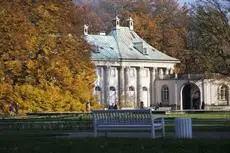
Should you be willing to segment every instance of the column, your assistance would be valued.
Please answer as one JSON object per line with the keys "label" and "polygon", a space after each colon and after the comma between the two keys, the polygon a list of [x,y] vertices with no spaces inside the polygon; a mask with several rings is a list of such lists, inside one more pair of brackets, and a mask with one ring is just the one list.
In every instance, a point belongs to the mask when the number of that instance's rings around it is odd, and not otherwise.
{"label": "column", "polygon": [[170,68],[170,75],[174,74],[173,73],[173,68]]}
{"label": "column", "polygon": [[104,82],[104,104],[107,105],[109,104],[109,83],[110,75],[109,77],[110,73],[110,67],[109,66],[105,66],[104,68],[103,66],[104,72],[104,79],[105,77]]}
{"label": "column", "polygon": [[129,101],[128,93],[129,83],[129,67],[125,67],[124,70],[124,79],[125,77],[124,82],[124,88],[125,102],[128,103]]}
{"label": "column", "polygon": [[150,68],[150,105],[153,105],[155,102],[155,98],[154,100],[155,94],[154,95],[155,92],[155,78],[156,72],[155,68]]}
{"label": "column", "polygon": [[182,92],[183,92],[183,88],[182,87],[182,91],[180,94],[180,109],[182,112],[183,108],[183,93]]}
{"label": "column", "polygon": [[124,91],[125,93],[124,86],[124,82],[125,84],[124,79],[125,79],[124,76],[124,67],[120,67],[118,72],[119,78],[118,76],[119,80],[118,83],[119,81],[119,86],[118,84],[119,88],[119,103],[123,103],[125,100],[125,95]]}
{"label": "column", "polygon": [[159,79],[163,79],[164,75],[164,73],[162,67],[159,71]]}
{"label": "column", "polygon": [[165,73],[165,75],[169,75],[169,70],[170,69],[166,68]]}
{"label": "column", "polygon": [[202,78],[202,92],[200,92],[200,97],[202,97],[200,101],[200,105],[199,109],[201,109],[202,103],[202,102],[206,102],[203,100],[205,100],[204,97],[204,86],[205,82],[204,84],[204,78]]}
{"label": "column", "polygon": [[137,105],[135,106],[139,107],[139,105],[141,98],[141,77],[140,72],[141,74],[140,70],[141,72],[141,68],[139,67],[136,68],[137,76],[136,74],[137,78]]}
{"label": "column", "polygon": [[178,85],[177,80],[175,80],[175,90],[174,88],[175,92],[174,90],[175,94],[175,99],[176,109],[177,111],[178,101],[178,94],[177,83]]}

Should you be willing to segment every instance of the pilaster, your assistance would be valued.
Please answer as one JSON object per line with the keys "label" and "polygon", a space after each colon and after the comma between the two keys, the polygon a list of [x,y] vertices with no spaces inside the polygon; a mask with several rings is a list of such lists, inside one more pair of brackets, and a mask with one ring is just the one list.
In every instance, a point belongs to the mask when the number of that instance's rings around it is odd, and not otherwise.
{"label": "pilaster", "polygon": [[123,103],[125,100],[125,85],[124,87],[125,83],[124,72],[124,67],[120,67],[118,72],[119,76],[118,79],[119,77],[119,103]]}

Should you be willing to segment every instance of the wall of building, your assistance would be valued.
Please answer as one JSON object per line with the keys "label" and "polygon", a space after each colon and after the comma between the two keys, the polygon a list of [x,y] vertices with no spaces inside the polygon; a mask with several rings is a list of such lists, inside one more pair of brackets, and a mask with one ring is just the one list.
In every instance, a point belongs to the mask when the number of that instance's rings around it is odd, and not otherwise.
{"label": "wall of building", "polygon": [[[189,80],[189,83],[194,84],[199,88],[200,92],[200,101],[205,103],[206,109],[210,109],[215,106],[223,106],[223,108],[230,108],[225,105],[229,104],[228,100],[229,102],[230,96],[229,91],[230,87],[229,83],[223,80],[204,79],[206,80]],[[176,105],[181,109],[183,109],[182,104],[183,106],[182,99],[182,91],[184,87],[188,82],[188,80],[168,79],[157,79],[155,82],[155,91],[156,89],[155,101],[154,105],[161,103],[161,90],[164,85],[168,86],[169,90],[169,101],[168,106],[175,105]],[[228,96],[227,100],[220,100],[218,97],[220,85],[226,85],[228,88],[228,92],[227,96]]]}

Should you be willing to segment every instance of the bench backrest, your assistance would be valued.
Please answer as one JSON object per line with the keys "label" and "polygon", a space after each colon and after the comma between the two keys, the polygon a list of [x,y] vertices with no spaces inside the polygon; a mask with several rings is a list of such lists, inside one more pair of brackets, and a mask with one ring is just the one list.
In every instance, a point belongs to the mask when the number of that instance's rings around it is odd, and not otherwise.
{"label": "bench backrest", "polygon": [[149,109],[140,109],[136,110],[96,110],[92,111],[93,114],[94,124],[101,125],[137,125],[141,124],[148,125],[152,125],[152,111]]}

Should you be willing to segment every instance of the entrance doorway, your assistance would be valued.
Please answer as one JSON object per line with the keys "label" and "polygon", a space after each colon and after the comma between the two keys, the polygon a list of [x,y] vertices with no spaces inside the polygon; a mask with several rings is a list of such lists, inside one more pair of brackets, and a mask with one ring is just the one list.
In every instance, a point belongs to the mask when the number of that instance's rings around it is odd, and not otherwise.
{"label": "entrance doorway", "polygon": [[201,99],[200,94],[200,90],[197,85],[196,85],[192,83],[188,83],[186,84],[185,84],[182,90],[182,98],[183,110],[188,109],[200,109]]}

